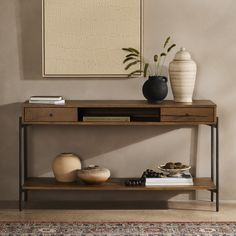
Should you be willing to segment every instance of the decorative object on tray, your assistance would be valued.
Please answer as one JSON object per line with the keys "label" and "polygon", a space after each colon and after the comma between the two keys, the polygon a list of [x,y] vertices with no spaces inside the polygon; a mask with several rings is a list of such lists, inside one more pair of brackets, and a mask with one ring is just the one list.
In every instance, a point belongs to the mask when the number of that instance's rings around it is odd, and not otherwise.
{"label": "decorative object on tray", "polygon": [[181,48],[176,54],[174,60],[170,63],[169,68],[170,81],[175,102],[192,102],[192,99],[195,81],[196,77],[197,67],[195,62],[191,59],[191,55],[190,54],[185,48]]}
{"label": "decorative object on tray", "polygon": [[172,163],[174,162],[169,162],[164,165],[159,165],[157,168],[162,171],[169,174],[170,176],[173,175],[174,175],[188,171],[191,167],[192,166],[185,165],[180,162]]}
{"label": "decorative object on tray", "polygon": [[107,181],[110,176],[110,170],[109,170],[106,168],[100,167],[96,165],[89,165],[89,166],[84,168],[80,170],[78,170],[77,174],[80,180],[87,184],[100,184],[106,181]]}
{"label": "decorative object on tray", "polygon": [[163,68],[167,54],[177,45],[173,44],[169,45],[170,41],[170,37],[168,37],[165,41],[164,45],[163,46],[163,52],[158,55],[154,55],[154,69],[151,68],[151,64],[145,61],[143,57],[137,49],[133,48],[125,48],[121,49],[124,50],[127,54],[123,62],[124,64],[127,63],[126,67],[125,65],[125,70],[127,70],[133,66],[137,64],[139,64],[143,66],[143,70],[136,70],[132,71],[129,75],[129,77],[132,76],[143,73],[144,77],[149,76],[148,80],[144,82],[143,89],[143,94],[146,99],[150,102],[156,102],[161,101],[166,97],[168,92],[167,81],[167,77],[163,76]]}
{"label": "decorative object on tray", "polygon": [[49,104],[60,105],[64,105],[65,103],[65,99],[61,96],[31,96],[29,100],[29,103],[42,104]]}
{"label": "decorative object on tray", "polygon": [[77,180],[77,170],[81,169],[81,163],[80,159],[76,154],[72,153],[61,153],[53,160],[52,167],[54,175],[57,181],[62,182],[73,182]]}

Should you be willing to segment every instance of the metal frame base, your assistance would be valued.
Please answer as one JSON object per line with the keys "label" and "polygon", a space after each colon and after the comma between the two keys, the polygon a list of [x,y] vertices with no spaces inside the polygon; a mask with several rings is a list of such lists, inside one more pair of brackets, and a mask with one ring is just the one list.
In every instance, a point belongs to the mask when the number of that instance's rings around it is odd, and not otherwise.
{"label": "metal frame base", "polygon": [[[24,202],[28,202],[28,191],[22,189],[23,184],[26,180],[28,176],[28,149],[27,145],[28,141],[28,131],[27,129],[28,125],[23,124],[22,121],[22,117],[20,117],[19,120],[19,211],[22,211],[23,207],[23,195],[24,197]],[[211,178],[213,182],[214,182],[216,187],[215,190],[210,190],[210,199],[212,203],[214,200],[214,195],[215,193],[215,198],[216,210],[218,213],[219,209],[219,119],[217,116],[216,123],[208,126],[212,127],[211,128]]]}

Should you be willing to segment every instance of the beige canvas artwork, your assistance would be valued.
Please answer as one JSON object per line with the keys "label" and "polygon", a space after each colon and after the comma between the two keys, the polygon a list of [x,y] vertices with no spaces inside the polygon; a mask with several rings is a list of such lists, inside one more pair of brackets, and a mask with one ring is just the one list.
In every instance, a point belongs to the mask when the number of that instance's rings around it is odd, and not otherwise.
{"label": "beige canvas artwork", "polygon": [[124,66],[122,62],[126,53],[120,49],[124,47],[134,47],[142,51],[142,0],[43,0],[43,75],[46,77],[63,77],[70,76],[74,77],[87,76],[109,76],[120,77],[125,76],[129,73],[124,70]]}

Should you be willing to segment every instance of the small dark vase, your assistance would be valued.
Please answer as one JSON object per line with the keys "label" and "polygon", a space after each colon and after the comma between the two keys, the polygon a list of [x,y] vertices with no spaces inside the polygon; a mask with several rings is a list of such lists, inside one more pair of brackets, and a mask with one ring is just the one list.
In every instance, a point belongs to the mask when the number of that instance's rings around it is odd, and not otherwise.
{"label": "small dark vase", "polygon": [[150,102],[155,102],[162,101],[167,95],[168,91],[167,82],[167,78],[163,76],[149,76],[148,80],[146,81],[145,82],[142,89],[144,97]]}

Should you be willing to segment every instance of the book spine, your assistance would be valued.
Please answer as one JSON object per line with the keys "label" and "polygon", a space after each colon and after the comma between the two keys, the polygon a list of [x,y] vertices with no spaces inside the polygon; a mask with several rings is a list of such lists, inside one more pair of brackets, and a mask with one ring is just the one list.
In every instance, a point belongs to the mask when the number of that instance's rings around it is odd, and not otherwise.
{"label": "book spine", "polygon": [[171,178],[150,178],[146,179],[146,184],[191,184],[193,183],[193,179],[191,178],[173,178],[175,179]]}
{"label": "book spine", "polygon": [[147,185],[193,185],[193,182],[164,182],[166,183],[162,182],[158,182],[160,183],[144,183]]}
{"label": "book spine", "polygon": [[145,186],[186,186],[184,185],[188,186],[192,186],[194,184],[192,183],[146,183]]}
{"label": "book spine", "polygon": [[99,122],[104,122],[108,121],[113,122],[111,121],[120,122],[130,122],[130,117],[107,117],[109,116],[105,117],[98,117],[88,116],[84,116],[83,118],[83,122],[84,121],[90,122],[89,121],[97,122],[101,121]]}
{"label": "book spine", "polygon": [[194,181],[146,181],[146,183],[191,183]]}
{"label": "book spine", "polygon": [[165,181],[160,180],[158,181],[159,180],[155,181],[147,181],[146,179],[146,183],[191,183],[194,181],[190,180],[182,180],[176,181],[178,180],[173,181],[169,181],[165,180]]}
{"label": "book spine", "polygon": [[55,101],[41,100],[32,100],[34,101],[29,100],[29,103],[34,104],[47,104],[60,105],[64,105],[65,104],[65,100]]}
{"label": "book spine", "polygon": [[63,100],[63,97],[61,96],[54,96],[56,97],[50,96],[52,97],[48,96],[49,97],[45,96],[32,96],[31,98],[30,96],[30,101],[40,101],[38,100],[42,101],[46,100],[47,101],[58,101]]}

